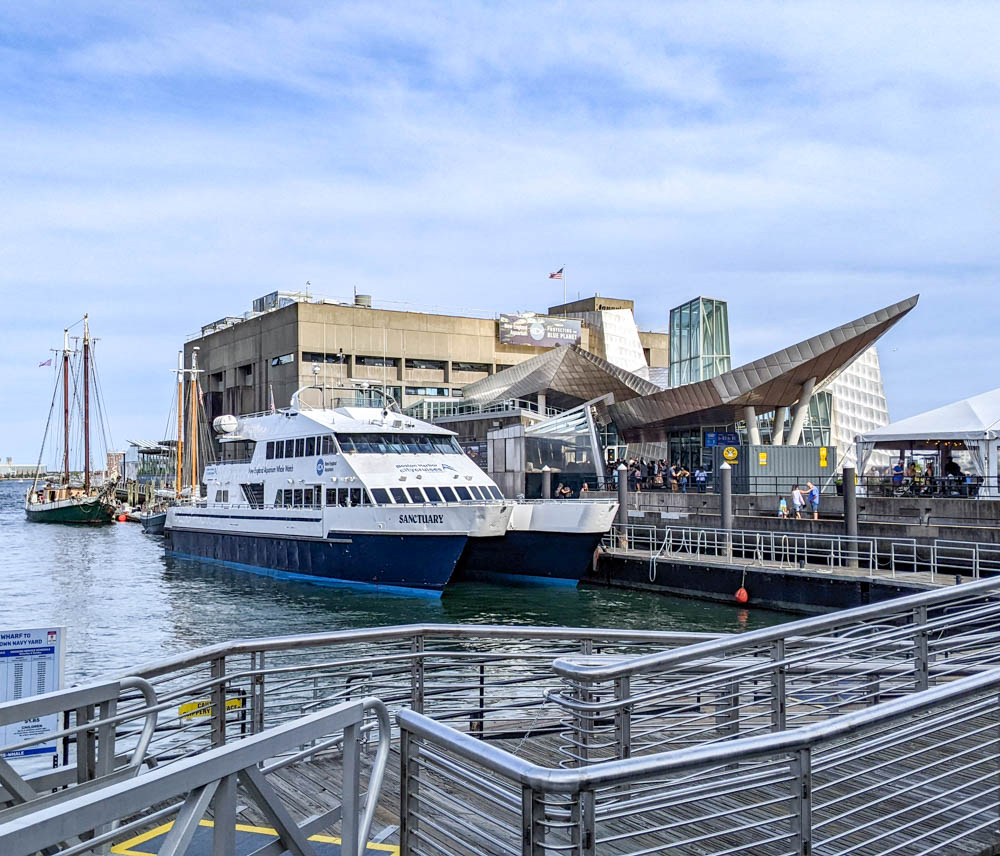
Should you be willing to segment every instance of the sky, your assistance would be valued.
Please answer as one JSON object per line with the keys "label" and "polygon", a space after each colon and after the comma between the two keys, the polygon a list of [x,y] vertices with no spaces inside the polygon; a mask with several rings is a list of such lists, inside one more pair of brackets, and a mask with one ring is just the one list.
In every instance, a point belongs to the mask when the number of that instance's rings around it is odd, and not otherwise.
{"label": "sky", "polygon": [[119,2],[0,3],[0,458],[34,461],[47,415],[52,376],[40,363],[60,344],[62,328],[90,312],[113,442],[159,439],[165,430],[177,349],[205,323],[249,310],[255,296],[304,286],[329,298],[370,293],[376,306],[484,313],[538,310],[562,301],[562,285],[546,275],[565,264],[567,294],[631,297],[642,329],[665,329],[670,308],[699,293],[728,300],[735,366],[919,292],[920,304],[879,345],[891,417],[899,418],[995,387],[1000,188],[1000,6],[994,3],[542,2]]}

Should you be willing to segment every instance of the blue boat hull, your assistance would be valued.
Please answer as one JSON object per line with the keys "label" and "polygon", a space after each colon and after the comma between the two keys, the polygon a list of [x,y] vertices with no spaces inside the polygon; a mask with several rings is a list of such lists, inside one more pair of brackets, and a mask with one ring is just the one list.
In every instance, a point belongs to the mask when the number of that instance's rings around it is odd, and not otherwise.
{"label": "blue boat hull", "polygon": [[458,564],[457,575],[468,577],[482,575],[500,576],[504,578],[538,580],[554,583],[576,583],[591,569],[595,550],[603,537],[601,533],[569,533],[526,531],[509,531],[503,536],[492,538],[470,538]]}
{"label": "blue boat hull", "polygon": [[165,548],[168,553],[225,563],[250,569],[258,568],[272,576],[284,576],[322,583],[401,588],[440,593],[451,577],[467,539],[466,535],[329,533],[328,539],[297,539],[269,536],[168,529],[165,533]]}

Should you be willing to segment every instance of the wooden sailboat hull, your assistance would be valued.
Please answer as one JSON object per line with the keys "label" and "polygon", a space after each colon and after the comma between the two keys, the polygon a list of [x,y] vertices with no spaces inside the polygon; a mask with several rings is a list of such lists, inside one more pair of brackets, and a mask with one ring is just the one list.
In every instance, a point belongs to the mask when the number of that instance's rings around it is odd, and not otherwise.
{"label": "wooden sailboat hull", "polygon": [[104,525],[114,522],[116,509],[100,496],[61,500],[45,503],[28,504],[25,509],[28,520],[33,522],[87,525]]}

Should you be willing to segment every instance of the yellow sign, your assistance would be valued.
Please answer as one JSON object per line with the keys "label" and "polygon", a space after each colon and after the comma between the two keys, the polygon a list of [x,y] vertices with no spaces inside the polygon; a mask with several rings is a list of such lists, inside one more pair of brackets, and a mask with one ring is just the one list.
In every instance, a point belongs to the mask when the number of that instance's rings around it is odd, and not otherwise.
{"label": "yellow sign", "polygon": [[[189,718],[208,716],[212,716],[212,703],[208,698],[180,705],[178,709],[178,713],[180,717]],[[239,698],[232,698],[226,700],[226,711],[243,709],[243,699]]]}
{"label": "yellow sign", "polygon": [[731,446],[726,446],[723,451],[723,455],[724,459],[728,462],[735,462],[738,457],[738,448]]}
{"label": "yellow sign", "polygon": [[819,447],[819,466],[822,468],[826,468],[828,465],[827,457],[828,451],[827,447]]}
{"label": "yellow sign", "polygon": [[759,466],[767,466],[767,452],[758,452],[759,460]]}

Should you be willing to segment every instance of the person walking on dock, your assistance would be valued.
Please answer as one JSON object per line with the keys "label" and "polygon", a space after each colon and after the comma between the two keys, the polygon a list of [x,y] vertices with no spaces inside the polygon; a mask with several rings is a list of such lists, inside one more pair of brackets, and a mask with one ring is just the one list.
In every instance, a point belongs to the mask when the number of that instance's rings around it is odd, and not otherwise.
{"label": "person walking on dock", "polygon": [[812,482],[807,481],[809,503],[813,513],[813,519],[818,521],[819,517],[820,491]]}
{"label": "person walking on dock", "polygon": [[802,512],[805,506],[805,501],[801,490],[797,484],[793,486],[791,496],[795,514],[795,519],[802,519]]}

